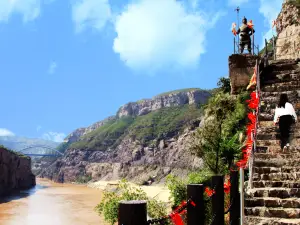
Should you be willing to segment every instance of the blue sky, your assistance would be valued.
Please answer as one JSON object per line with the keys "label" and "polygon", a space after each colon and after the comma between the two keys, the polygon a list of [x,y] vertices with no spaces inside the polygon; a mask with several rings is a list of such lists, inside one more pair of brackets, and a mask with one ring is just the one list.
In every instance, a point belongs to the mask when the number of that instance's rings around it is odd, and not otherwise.
{"label": "blue sky", "polygon": [[0,79],[1,85],[0,136],[12,135],[42,138],[59,141],[75,129],[87,126],[108,116],[114,115],[119,107],[128,102],[151,97],[163,92],[177,89],[195,87],[207,89],[215,88],[219,77],[228,75],[228,56],[233,53],[233,36],[230,30],[231,24],[237,20],[234,8],[239,5],[241,9],[240,16],[252,19],[256,30],[256,40],[261,44],[265,33],[270,31],[270,24],[280,11],[282,0],[186,0],[182,1],[170,0],[135,0],[131,1],[107,0],[0,0]]}

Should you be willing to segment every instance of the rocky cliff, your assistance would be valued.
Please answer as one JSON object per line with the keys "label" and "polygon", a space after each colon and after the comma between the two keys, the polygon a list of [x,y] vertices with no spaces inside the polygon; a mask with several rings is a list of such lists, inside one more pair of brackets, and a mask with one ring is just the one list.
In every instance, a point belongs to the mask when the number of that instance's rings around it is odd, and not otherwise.
{"label": "rocky cliff", "polygon": [[283,3],[281,11],[276,21],[277,23],[276,30],[278,35],[276,39],[276,59],[295,59],[300,58],[300,0],[288,0]]}
{"label": "rocky cliff", "polygon": [[77,141],[83,136],[95,130],[111,121],[115,120],[116,118],[120,118],[126,116],[132,116],[132,117],[145,115],[149,113],[163,108],[170,107],[182,106],[188,104],[204,104],[211,95],[208,91],[203,90],[196,88],[192,88],[188,89],[178,90],[170,92],[161,94],[150,99],[145,99],[135,102],[131,102],[124,105],[120,107],[120,108],[115,116],[111,116],[101,121],[95,123],[88,127],[84,128],[78,128],[65,138],[65,143],[72,143]]}
{"label": "rocky cliff", "polygon": [[151,99],[146,99],[136,102],[126,104],[120,108],[117,114],[118,117],[127,116],[139,116],[144,115],[156,110],[167,107],[177,106],[181,106],[187,104],[201,104],[205,103],[207,99],[210,95],[210,93],[206,91],[198,89],[189,89],[186,91],[176,91],[168,93],[162,94]]}
{"label": "rocky cliff", "polygon": [[65,141],[70,144],[63,157],[59,159],[48,168],[42,171],[40,176],[49,178],[59,182],[67,182],[85,179],[101,180],[114,180],[122,178],[126,178],[141,183],[151,177],[155,177],[157,181],[163,180],[165,176],[172,172],[178,175],[184,176],[191,170],[202,167],[202,160],[196,157],[191,155],[188,149],[191,136],[195,129],[199,126],[203,114],[203,110],[201,105],[206,103],[211,94],[207,91],[203,91],[198,89],[190,89],[183,91],[176,91],[160,95],[148,100],[144,100],[133,103],[129,103],[121,107],[115,116],[99,122],[87,128],[82,128],[72,133]]}
{"label": "rocky cliff", "polygon": [[0,196],[6,195],[13,191],[18,190],[31,188],[31,187],[35,186],[35,177],[31,171],[31,161],[29,157],[19,155],[0,146]]}

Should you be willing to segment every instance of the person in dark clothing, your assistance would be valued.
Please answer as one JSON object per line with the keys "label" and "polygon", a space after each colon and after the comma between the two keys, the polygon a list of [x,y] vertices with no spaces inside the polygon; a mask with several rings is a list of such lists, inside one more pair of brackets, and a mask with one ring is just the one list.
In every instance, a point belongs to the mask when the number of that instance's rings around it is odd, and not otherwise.
{"label": "person in dark clothing", "polygon": [[274,121],[275,125],[279,124],[280,135],[281,139],[281,148],[284,152],[290,146],[289,142],[291,125],[296,122],[297,122],[297,116],[295,112],[294,108],[291,103],[288,102],[288,98],[287,94],[281,94],[280,97],[278,105],[275,110]]}

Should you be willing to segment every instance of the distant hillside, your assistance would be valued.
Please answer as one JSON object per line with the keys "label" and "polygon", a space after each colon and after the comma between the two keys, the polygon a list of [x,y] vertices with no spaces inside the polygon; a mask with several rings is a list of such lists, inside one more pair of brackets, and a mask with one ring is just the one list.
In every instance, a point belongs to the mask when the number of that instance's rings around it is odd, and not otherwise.
{"label": "distant hillside", "polygon": [[59,182],[64,182],[94,179],[117,179],[125,177],[129,179],[134,179],[139,182],[149,178],[149,176],[157,176],[157,179],[161,179],[171,172],[177,170],[179,174],[184,175],[188,170],[202,166],[201,159],[191,155],[187,150],[187,145],[192,133],[195,128],[199,127],[203,114],[203,107],[211,96],[211,92],[195,88],[190,89],[176,90],[158,95],[150,99],[145,99],[135,102],[128,103],[122,106],[115,115],[101,121],[97,122],[86,128],[80,128],[71,133],[59,147],[60,151],[65,153],[63,157],[59,159],[46,170],[40,173],[41,177],[46,177]]}
{"label": "distant hillside", "polygon": [[0,145],[6,146],[5,147],[15,151],[19,151],[29,146],[46,146],[54,148],[56,148],[60,143],[49,141],[50,140],[36,139],[29,138],[14,136],[4,136],[6,137],[1,136],[0,139]]}

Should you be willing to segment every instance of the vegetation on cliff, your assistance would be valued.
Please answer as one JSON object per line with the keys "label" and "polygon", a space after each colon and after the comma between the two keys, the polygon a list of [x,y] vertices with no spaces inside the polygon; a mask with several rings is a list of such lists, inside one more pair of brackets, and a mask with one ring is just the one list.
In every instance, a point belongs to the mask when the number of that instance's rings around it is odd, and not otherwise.
{"label": "vegetation on cliff", "polygon": [[12,149],[9,149],[2,145],[0,145],[0,148],[3,149],[4,149],[13,154],[21,158],[31,159],[30,158],[30,157],[23,154],[19,152],[11,150]]}
{"label": "vegetation on cliff", "polygon": [[[186,179],[181,179],[178,177],[171,175],[168,178],[166,184],[171,192],[171,195],[173,199],[174,205],[178,205],[183,200],[187,198],[186,193],[186,185],[192,183],[201,183],[207,185],[212,175],[217,174],[227,174],[229,170],[233,165],[234,161],[240,158],[243,136],[245,130],[245,126],[247,122],[247,111],[246,100],[250,97],[247,92],[234,96],[228,94],[228,84],[225,77],[218,82],[219,89],[209,101],[204,110],[205,112],[204,124],[199,128],[195,132],[189,149],[195,154],[203,158],[205,164],[204,168],[199,171],[192,172]],[[206,216],[210,218],[208,211]]]}
{"label": "vegetation on cliff", "polygon": [[79,141],[71,144],[69,148],[77,148],[89,150],[96,150],[105,151],[109,149],[114,149],[120,142],[126,136],[138,141],[144,144],[148,144],[152,141],[162,139],[168,137],[174,137],[184,130],[188,126],[196,120],[203,114],[203,110],[201,106],[193,105],[186,105],[182,106],[163,108],[142,116],[132,117],[123,117],[108,121],[106,124],[91,132],[81,137]]}

